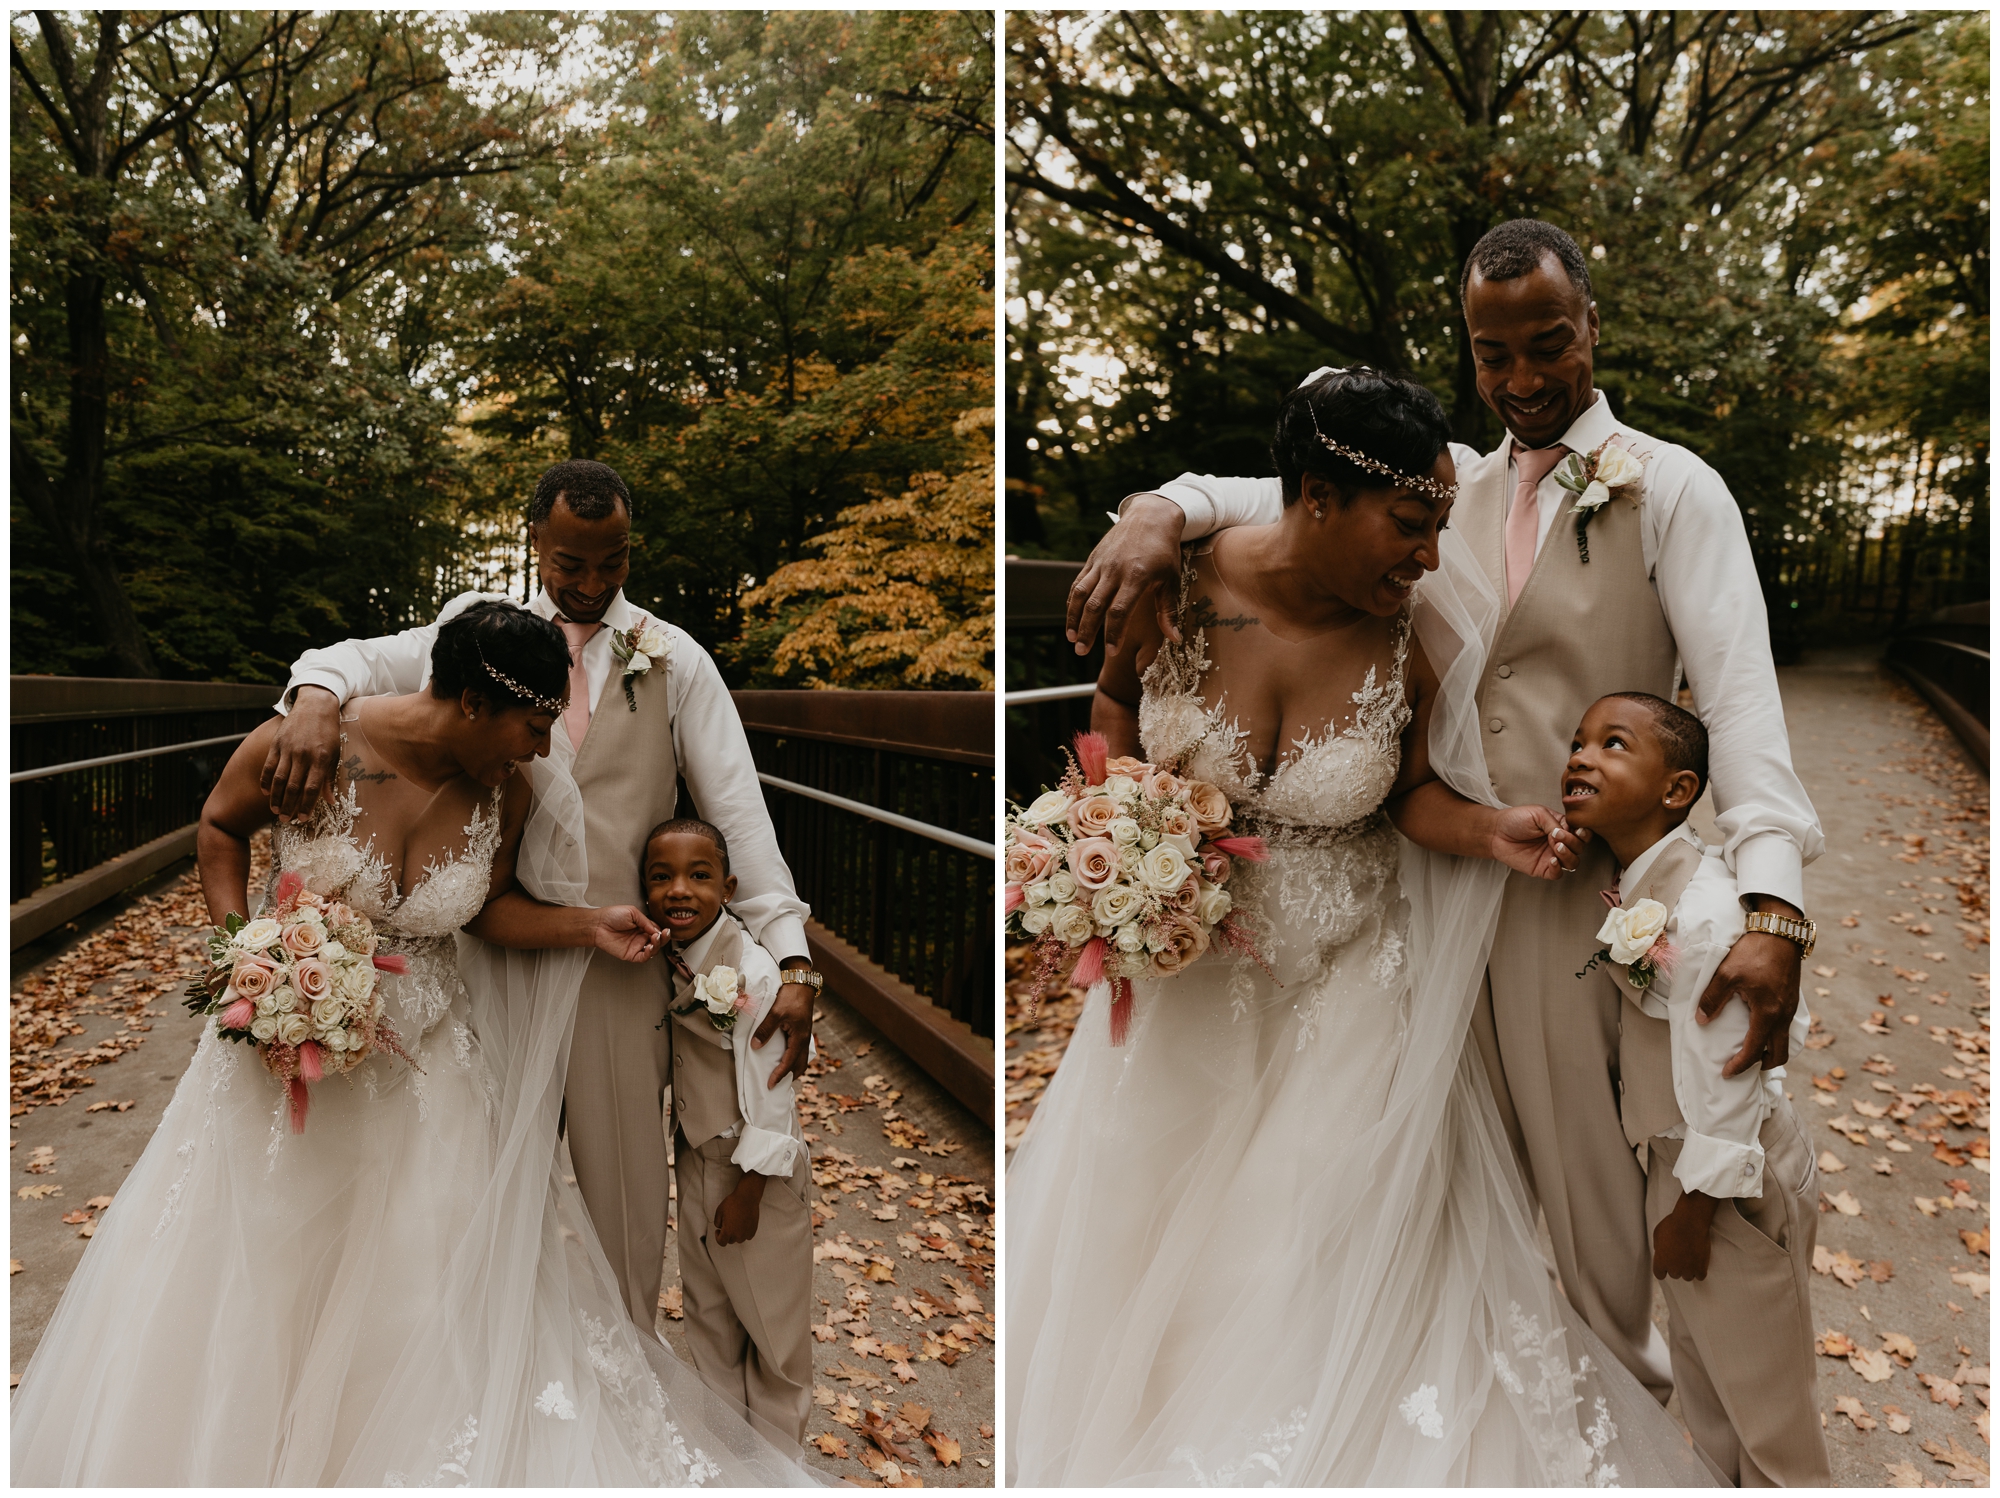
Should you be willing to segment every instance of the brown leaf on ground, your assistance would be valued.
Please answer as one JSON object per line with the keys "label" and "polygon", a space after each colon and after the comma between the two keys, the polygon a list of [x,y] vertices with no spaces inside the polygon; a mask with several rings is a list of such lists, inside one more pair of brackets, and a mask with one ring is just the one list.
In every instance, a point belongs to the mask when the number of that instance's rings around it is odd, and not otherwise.
{"label": "brown leaf on ground", "polygon": [[829,1323],[813,1324],[811,1330],[815,1339],[822,1343],[834,1341],[837,1335],[835,1328]]}
{"label": "brown leaf on ground", "polygon": [[1990,1229],[1982,1229],[1976,1232],[1971,1230],[1961,1229],[1959,1234],[1969,1252],[1990,1256]]}
{"label": "brown leaf on ground", "polygon": [[1837,1193],[1821,1193],[1826,1202],[1843,1215],[1852,1216],[1861,1215],[1861,1205],[1851,1192],[1844,1190]]}
{"label": "brown leaf on ground", "polygon": [[1952,1283],[1959,1285],[1970,1290],[1975,1297],[1985,1296],[1990,1286],[1990,1276],[1982,1273],[1966,1272],[1953,1272],[1949,1277]]}
{"label": "brown leaf on ground", "polygon": [[1835,1412],[1847,1416],[1857,1430],[1866,1431],[1876,1428],[1877,1422],[1868,1413],[1860,1401],[1852,1396],[1846,1396],[1835,1399],[1834,1406]]}
{"label": "brown leaf on ground", "polygon": [[38,1184],[19,1188],[16,1195],[22,1200],[41,1200],[54,1196],[61,1196],[63,1188],[58,1184]]}
{"label": "brown leaf on ground", "polygon": [[1817,1339],[1814,1346],[1819,1355],[1840,1358],[1848,1357],[1858,1350],[1857,1345],[1844,1334],[1834,1330],[1828,1330]]}
{"label": "brown leaf on ground", "polygon": [[930,1447],[939,1463],[946,1467],[955,1467],[961,1465],[962,1455],[960,1442],[939,1432],[927,1430],[923,1432],[923,1438]]}
{"label": "brown leaf on ground", "polygon": [[917,1376],[911,1364],[906,1360],[898,1360],[891,1363],[891,1372],[900,1382],[906,1384],[915,1381]]}
{"label": "brown leaf on ground", "polygon": [[1912,1424],[1911,1417],[1897,1406],[1885,1405],[1883,1409],[1884,1421],[1887,1427],[1892,1433],[1899,1434],[1909,1433]]}
{"label": "brown leaf on ground", "polygon": [[1867,1273],[1866,1265],[1844,1251],[1834,1252],[1820,1244],[1815,1246],[1812,1263],[1815,1272],[1837,1278],[1845,1287],[1854,1288]]}
{"label": "brown leaf on ground", "polygon": [[92,1214],[85,1210],[76,1210],[62,1215],[61,1222],[67,1225],[76,1225],[92,1221]]}
{"label": "brown leaf on ground", "polygon": [[1927,1373],[1920,1373],[1916,1375],[1920,1384],[1927,1388],[1932,1402],[1956,1409],[1960,1407],[1963,1397],[1961,1387],[1947,1378]]}
{"label": "brown leaf on ground", "polygon": [[25,1268],[24,1264],[21,1260],[10,1258],[10,1276],[23,1272]]}
{"label": "brown leaf on ground", "polygon": [[1891,1356],[1899,1360],[1903,1366],[1908,1366],[1918,1355],[1918,1348],[1911,1338],[1901,1333],[1886,1333],[1881,1335],[1883,1350]]}
{"label": "brown leaf on ground", "polygon": [[105,1100],[87,1105],[85,1113],[95,1113],[103,1111],[110,1111],[123,1112],[131,1110],[135,1105],[134,1100],[127,1100],[117,1101]]}
{"label": "brown leaf on ground", "polygon": [[814,1437],[812,1444],[824,1455],[838,1459],[845,1458],[848,1454],[848,1447],[846,1441],[829,1433]]}
{"label": "brown leaf on ground", "polygon": [[1885,1352],[1878,1350],[1858,1350],[1848,1358],[1850,1366],[1866,1380],[1872,1383],[1879,1383],[1888,1380],[1895,1371],[1895,1365]]}
{"label": "brown leaf on ground", "polygon": [[110,1195],[102,1195],[88,1198],[85,1205],[90,1208],[102,1210],[107,1208],[113,1203],[114,1197]]}
{"label": "brown leaf on ground", "polygon": [[922,1431],[929,1423],[932,1417],[932,1410],[912,1402],[905,1402],[896,1412],[897,1418],[907,1425],[914,1431]]}
{"label": "brown leaf on ground", "polygon": [[1868,1268],[1869,1278],[1876,1283],[1886,1283],[1893,1277],[1894,1271],[1893,1261],[1870,1261]]}
{"label": "brown leaf on ground", "polygon": [[1920,1447],[1938,1463],[1952,1468],[1948,1475],[1953,1479],[1970,1481],[1990,1475],[1988,1464],[1964,1447],[1956,1437],[1950,1437],[1948,1445],[1934,1440],[1920,1441]]}
{"label": "brown leaf on ground", "polygon": [[670,1319],[678,1321],[684,1319],[683,1289],[677,1284],[661,1291],[658,1298],[659,1309]]}
{"label": "brown leaf on ground", "polygon": [[1844,1161],[1830,1151],[1822,1151],[1818,1161],[1818,1168],[1823,1173],[1836,1173],[1844,1171],[1848,1168]]}
{"label": "brown leaf on ground", "polygon": [[1924,1481],[1919,1470],[1912,1462],[1904,1461],[1896,1464],[1883,1464],[1889,1475],[1889,1486],[1896,1488],[1921,1488]]}

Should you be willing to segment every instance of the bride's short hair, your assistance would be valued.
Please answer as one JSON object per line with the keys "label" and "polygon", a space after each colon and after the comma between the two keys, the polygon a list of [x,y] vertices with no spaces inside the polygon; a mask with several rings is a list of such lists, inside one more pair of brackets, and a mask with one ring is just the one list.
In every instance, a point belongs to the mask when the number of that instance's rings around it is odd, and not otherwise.
{"label": "bride's short hair", "polygon": [[525,705],[547,710],[564,700],[569,674],[568,644],[557,625],[512,602],[488,599],[475,602],[440,626],[432,652],[431,694],[442,699],[456,698],[468,689],[480,693],[497,711]]}
{"label": "bride's short hair", "polygon": [[1359,490],[1392,487],[1392,481],[1327,448],[1320,434],[1411,480],[1428,474],[1449,441],[1450,427],[1442,407],[1430,391],[1418,383],[1363,366],[1328,371],[1292,390],[1280,404],[1272,448],[1287,507],[1299,500],[1303,476],[1310,473],[1334,485],[1344,508]]}

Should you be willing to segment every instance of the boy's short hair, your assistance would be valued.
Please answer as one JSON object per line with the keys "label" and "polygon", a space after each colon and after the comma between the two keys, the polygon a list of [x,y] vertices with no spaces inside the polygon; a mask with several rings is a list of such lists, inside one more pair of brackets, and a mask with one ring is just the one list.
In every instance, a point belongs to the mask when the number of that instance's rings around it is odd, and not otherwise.
{"label": "boy's short hair", "polygon": [[715,845],[722,860],[722,871],[726,878],[731,873],[728,847],[722,832],[711,823],[692,817],[682,817],[667,820],[657,825],[648,833],[643,846],[648,850],[654,840],[664,835],[688,833],[706,837]]}
{"label": "boy's short hair", "polygon": [[1649,693],[1629,691],[1609,694],[1618,699],[1637,703],[1647,708],[1652,718],[1653,729],[1670,770],[1694,772],[1698,782],[1695,800],[1699,799],[1709,782],[1709,735],[1700,718],[1677,704]]}

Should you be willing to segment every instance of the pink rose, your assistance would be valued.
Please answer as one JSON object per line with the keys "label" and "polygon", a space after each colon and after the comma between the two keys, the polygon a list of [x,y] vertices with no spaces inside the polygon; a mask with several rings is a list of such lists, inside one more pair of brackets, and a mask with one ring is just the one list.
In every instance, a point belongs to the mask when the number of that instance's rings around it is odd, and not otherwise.
{"label": "pink rose", "polygon": [[1180,778],[1165,770],[1155,770],[1139,781],[1143,796],[1149,800],[1169,800],[1177,798],[1183,793],[1183,783]]}
{"label": "pink rose", "polygon": [[326,907],[324,914],[329,927],[344,927],[357,924],[358,918],[353,910],[342,901],[334,901]]}
{"label": "pink rose", "polygon": [[309,956],[320,950],[324,939],[321,929],[309,923],[300,922],[285,926],[281,932],[280,940],[286,951],[297,957]]}
{"label": "pink rose", "polygon": [[275,969],[270,962],[253,956],[243,955],[238,957],[231,976],[231,985],[240,997],[254,1001],[269,993],[274,985]]}
{"label": "pink rose", "polygon": [[1161,902],[1170,910],[1191,916],[1198,908],[1201,890],[1200,879],[1191,872],[1181,886]]}
{"label": "pink rose", "polygon": [[1078,840],[1070,847],[1069,870],[1081,888],[1091,890],[1101,889],[1115,881],[1118,871],[1118,849],[1108,837],[1095,837]]}
{"label": "pink rose", "polygon": [[292,976],[294,987],[310,1003],[326,996],[330,987],[330,973],[325,963],[318,958],[302,958],[295,965]]}
{"label": "pink rose", "polygon": [[1105,768],[1107,775],[1123,775],[1135,781],[1141,781],[1152,772],[1153,767],[1144,761],[1128,756],[1118,756],[1107,760]]}
{"label": "pink rose", "polygon": [[1119,813],[1117,805],[1109,796],[1100,794],[1081,799],[1069,811],[1069,823],[1074,837],[1082,839],[1102,836]]}
{"label": "pink rose", "polygon": [[1192,918],[1176,913],[1165,918],[1165,933],[1168,939],[1166,946],[1152,955],[1150,967],[1154,977],[1166,977],[1176,975],[1200,957],[1208,947],[1208,936]]}
{"label": "pink rose", "polygon": [[1211,846],[1204,846],[1198,850],[1197,860],[1203,875],[1210,883],[1217,885],[1226,884],[1233,870],[1233,861],[1230,856]]}
{"label": "pink rose", "polygon": [[1207,837],[1227,830],[1231,813],[1227,798],[1220,789],[1206,782],[1190,781],[1184,786],[1188,808],[1195,818],[1200,832]]}
{"label": "pink rose", "polygon": [[1193,837],[1195,824],[1191,814],[1182,808],[1170,806],[1161,810],[1158,816],[1158,829],[1162,836],[1180,836]]}
{"label": "pink rose", "polygon": [[1005,858],[1005,878],[1009,882],[1023,886],[1046,878],[1056,859],[1056,846],[1053,840],[1041,834],[1018,829],[1010,833]]}

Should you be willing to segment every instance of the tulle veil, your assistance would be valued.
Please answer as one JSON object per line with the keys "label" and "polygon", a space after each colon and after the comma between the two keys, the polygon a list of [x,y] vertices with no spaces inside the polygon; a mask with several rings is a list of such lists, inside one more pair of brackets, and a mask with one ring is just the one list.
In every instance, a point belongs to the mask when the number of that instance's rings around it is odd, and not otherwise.
{"label": "tulle veil", "polygon": [[[1136,1051],[1109,1048],[1102,1001],[1088,1005],[1006,1181],[1008,1481],[1026,1485],[1709,1484],[1680,1429],[1569,1310],[1539,1252],[1534,1212],[1469,1032],[1508,872],[1495,862],[1436,855],[1399,839],[1411,986],[1385,1108],[1346,1137],[1328,1138],[1323,1087],[1280,1046],[1245,1072],[1205,1055],[1178,1057],[1170,1085],[1138,1075]],[[1415,632],[1443,685],[1430,728],[1431,761],[1441,779],[1474,802],[1493,806],[1474,695],[1499,616],[1498,598],[1467,542],[1447,529],[1439,569],[1422,580],[1413,602]],[[1230,1042],[1220,970],[1202,963],[1155,989],[1158,1005],[1216,1008],[1217,1051]],[[1162,1357],[1163,1328],[1194,1299],[1204,1331]],[[1132,1249],[1145,1270],[1100,1262],[1106,1241]],[[1245,1195],[1232,1175],[1248,1168],[1276,1185]],[[1121,1239],[1090,1230],[1109,1221],[1134,1224]]]}

